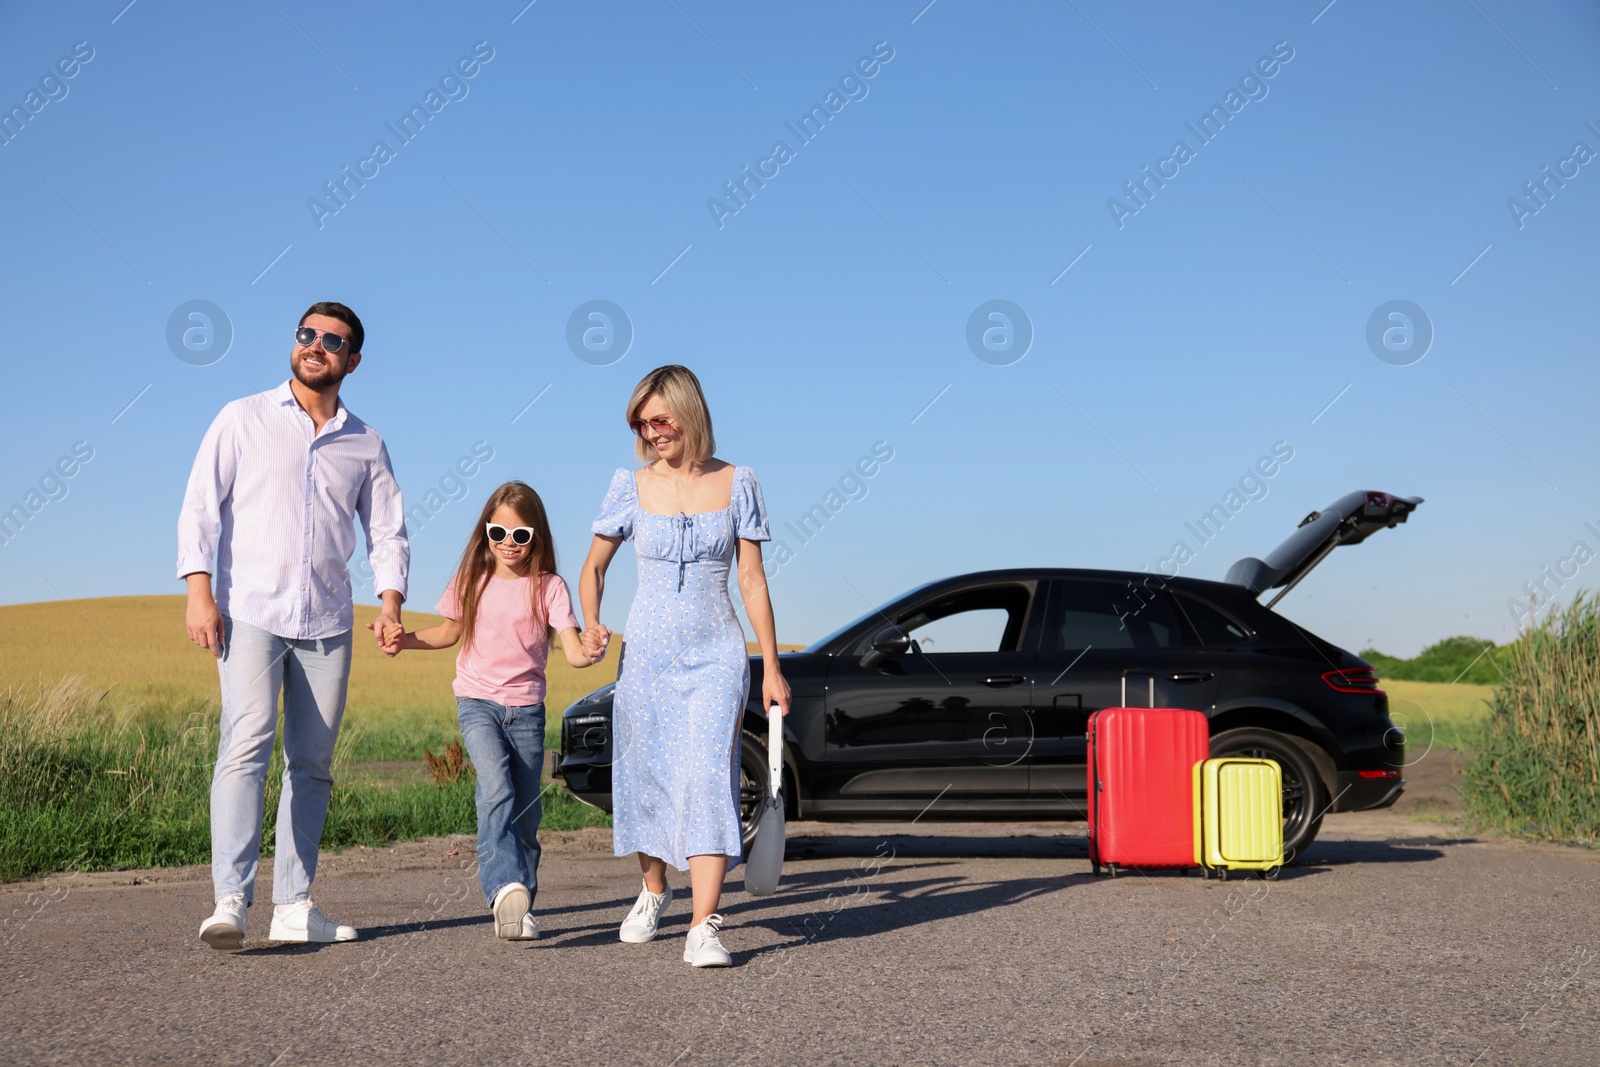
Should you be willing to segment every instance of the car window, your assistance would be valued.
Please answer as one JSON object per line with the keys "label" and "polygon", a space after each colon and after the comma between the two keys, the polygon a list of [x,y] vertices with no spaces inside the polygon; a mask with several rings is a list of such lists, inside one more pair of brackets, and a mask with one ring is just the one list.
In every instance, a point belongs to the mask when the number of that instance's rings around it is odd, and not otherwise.
{"label": "car window", "polygon": [[1098,649],[1146,649],[1179,647],[1184,641],[1184,629],[1164,592],[1131,582],[1125,583],[1068,580],[1056,582],[1044,639],[1044,652],[1078,652],[1091,647]]}
{"label": "car window", "polygon": [[1001,650],[1010,613],[1000,608],[977,608],[946,616],[908,629],[919,650],[925,653],[987,652]]}
{"label": "car window", "polygon": [[909,631],[918,651],[931,654],[1013,651],[1019,647],[1031,596],[1030,588],[1022,585],[1000,585],[967,590],[949,594],[900,612],[895,620]]}
{"label": "car window", "polygon": [[1223,645],[1236,644],[1249,638],[1249,633],[1242,625],[1211,605],[1189,596],[1180,595],[1179,599],[1183,610],[1198,633],[1202,642],[1208,645]]}

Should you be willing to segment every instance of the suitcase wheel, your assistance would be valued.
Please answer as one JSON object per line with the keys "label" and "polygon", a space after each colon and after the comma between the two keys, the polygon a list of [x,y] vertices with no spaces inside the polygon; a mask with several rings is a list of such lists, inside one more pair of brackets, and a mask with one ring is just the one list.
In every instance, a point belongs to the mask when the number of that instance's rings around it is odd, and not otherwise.
{"label": "suitcase wheel", "polygon": [[1118,874],[1118,867],[1114,864],[1107,864],[1106,869],[1110,877],[1114,879]]}
{"label": "suitcase wheel", "polygon": [[1091,861],[1092,874],[1097,877],[1101,874],[1101,868],[1098,862]]}
{"label": "suitcase wheel", "polygon": [[1257,872],[1260,879],[1265,880],[1276,880],[1281,872],[1281,867],[1273,867],[1268,869]]}
{"label": "suitcase wheel", "polygon": [[1219,880],[1226,881],[1228,877],[1228,869],[1224,866],[1220,866],[1216,869]]}

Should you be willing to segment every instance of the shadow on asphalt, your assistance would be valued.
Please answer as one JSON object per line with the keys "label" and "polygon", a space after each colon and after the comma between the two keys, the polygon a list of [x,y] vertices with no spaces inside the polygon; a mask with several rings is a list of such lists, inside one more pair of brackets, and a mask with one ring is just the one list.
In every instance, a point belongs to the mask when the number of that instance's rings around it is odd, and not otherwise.
{"label": "shadow on asphalt", "polygon": [[892,848],[894,855],[930,858],[1000,858],[1023,857],[1040,858],[1087,857],[1087,838],[1083,836],[966,836],[901,835],[877,836],[817,836],[795,837],[788,840],[784,858],[789,861],[859,856],[865,858],[877,856]]}
{"label": "shadow on asphalt", "polygon": [[[414,933],[476,925],[489,925],[492,920],[486,911],[484,914],[470,917],[432,920],[357,928],[357,942],[365,942]],[[241,949],[232,954],[241,956],[262,955],[262,956],[307,954],[335,947],[335,944],[278,942],[270,942],[265,945]]]}
{"label": "shadow on asphalt", "polygon": [[[828,940],[839,934],[828,932],[834,918],[844,913],[853,917],[851,937],[877,933],[1000,908],[1094,879],[1085,873],[980,882],[958,875],[909,879],[889,877],[954,866],[948,863],[906,863],[889,856],[875,873],[854,869],[785,872],[779,892],[771,897],[751,898],[730,884],[722,911],[740,925],[761,926],[789,940],[741,956],[752,957],[805,941]],[[610,910],[614,916],[605,923],[569,930],[553,940],[566,947],[615,943],[616,927],[630,899],[585,906]],[[664,915],[659,928],[663,934],[687,932],[691,908],[679,910]]]}
{"label": "shadow on asphalt", "polygon": [[1475,838],[1436,839],[1426,838],[1413,845],[1408,841],[1314,841],[1305,856],[1296,862],[1300,865],[1319,864],[1337,866],[1368,864],[1426,862],[1443,858],[1446,854],[1437,847],[1423,847],[1423,841],[1428,846],[1437,846],[1476,843]]}
{"label": "shadow on asphalt", "polygon": [[[975,882],[962,876],[930,877],[885,881],[882,875],[903,874],[907,868],[890,863],[875,878],[856,872],[844,872],[839,886],[823,885],[783,894],[784,915],[762,915],[779,901],[742,902],[728,911],[744,925],[764,927],[789,940],[741,953],[746,961],[804,943],[821,943],[839,939],[878,935],[930,923],[993,911],[1092,881],[1089,875],[1067,875]],[[808,909],[802,914],[793,913],[796,907]]]}
{"label": "shadow on asphalt", "polygon": [[[765,927],[786,940],[739,955],[750,959],[804,942],[876,934],[1007,907],[1046,893],[1112,881],[1083,870],[1067,870],[1042,876],[976,882],[958,873],[940,874],[961,859],[984,858],[1081,859],[1087,855],[1084,837],[888,836],[821,836],[790,839],[786,853],[787,868],[779,892],[772,897],[750,898],[730,879],[722,909],[732,922]],[[1332,873],[1345,865],[1430,862],[1446,855],[1433,845],[1470,843],[1475,839],[1427,839],[1411,841],[1316,841],[1307,856],[1278,874],[1282,883]],[[617,926],[633,901],[631,895],[560,909],[562,915],[603,912],[604,921],[546,933],[545,941],[573,947],[615,943]],[[659,926],[664,936],[685,934],[692,915],[687,887],[681,888]],[[1193,871],[1125,871],[1115,881],[1123,886],[1135,880],[1197,877]],[[864,861],[843,869],[796,869],[807,861],[853,858]],[[424,923],[427,928],[481,923],[484,918]],[[1253,883],[1256,879],[1248,872],[1238,872],[1230,879]]]}

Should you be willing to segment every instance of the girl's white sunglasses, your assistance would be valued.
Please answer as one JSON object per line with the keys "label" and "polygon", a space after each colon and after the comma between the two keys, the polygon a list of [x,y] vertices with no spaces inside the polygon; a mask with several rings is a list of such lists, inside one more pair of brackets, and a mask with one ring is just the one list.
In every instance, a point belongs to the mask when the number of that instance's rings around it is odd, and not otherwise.
{"label": "girl's white sunglasses", "polygon": [[519,546],[529,545],[533,542],[535,535],[534,529],[526,526],[510,528],[494,523],[486,523],[486,529],[487,535],[490,541],[497,544],[503,542],[509,535],[513,543]]}

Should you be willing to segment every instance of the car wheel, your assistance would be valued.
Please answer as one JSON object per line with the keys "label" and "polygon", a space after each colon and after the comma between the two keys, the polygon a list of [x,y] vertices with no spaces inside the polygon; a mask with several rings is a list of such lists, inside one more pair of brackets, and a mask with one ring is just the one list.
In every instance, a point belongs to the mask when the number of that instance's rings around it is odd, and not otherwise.
{"label": "car wheel", "polygon": [[1212,758],[1223,756],[1274,760],[1282,768],[1283,784],[1284,853],[1290,859],[1303,853],[1319,832],[1323,815],[1328,805],[1326,791],[1314,764],[1298,743],[1284,735],[1263,729],[1241,728],[1223,732],[1211,738],[1210,751]]}

